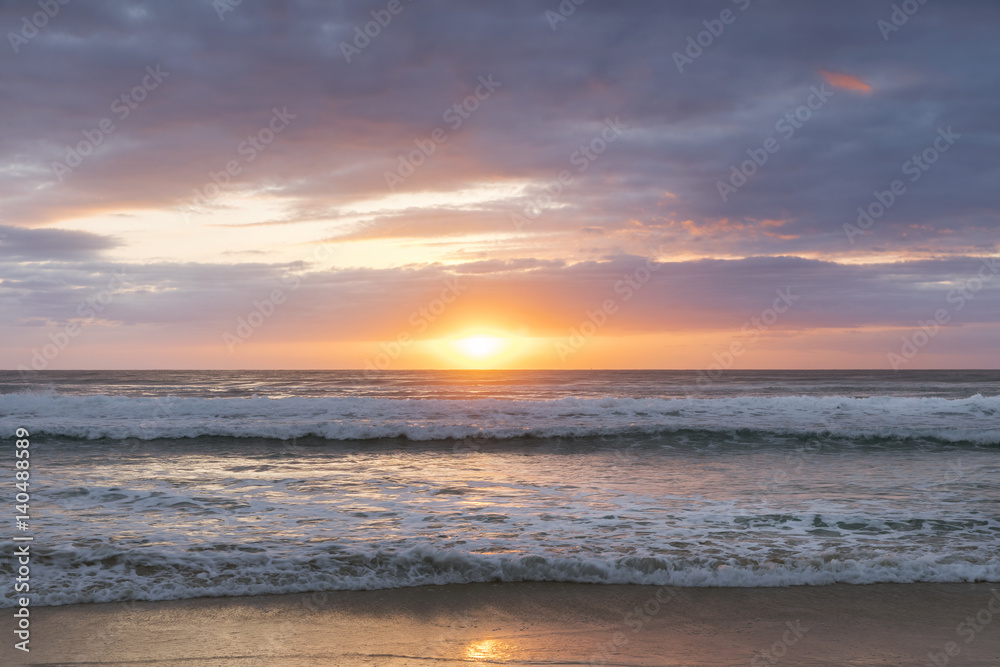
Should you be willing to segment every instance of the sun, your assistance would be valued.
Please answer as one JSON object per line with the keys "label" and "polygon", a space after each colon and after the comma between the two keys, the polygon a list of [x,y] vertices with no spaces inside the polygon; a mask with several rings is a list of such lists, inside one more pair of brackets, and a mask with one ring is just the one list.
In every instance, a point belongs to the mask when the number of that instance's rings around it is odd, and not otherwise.
{"label": "sun", "polygon": [[529,355],[533,354],[539,344],[522,331],[514,332],[491,327],[475,326],[456,332],[451,336],[433,341],[430,348],[445,367],[459,369],[480,370],[510,368]]}
{"label": "sun", "polygon": [[475,335],[465,337],[454,341],[454,347],[463,355],[471,359],[480,360],[485,360],[496,356],[503,353],[507,348],[509,344],[509,339],[496,336]]}

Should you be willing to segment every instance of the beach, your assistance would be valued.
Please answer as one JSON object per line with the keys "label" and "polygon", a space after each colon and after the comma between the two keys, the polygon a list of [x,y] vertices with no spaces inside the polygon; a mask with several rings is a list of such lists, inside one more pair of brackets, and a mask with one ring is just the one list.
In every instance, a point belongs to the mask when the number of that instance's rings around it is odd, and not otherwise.
{"label": "beach", "polygon": [[3,646],[4,664],[201,665],[216,667],[259,665],[563,665],[707,666],[712,665],[931,665],[994,666],[1000,663],[1000,615],[989,612],[989,604],[1000,611],[1000,589],[994,584],[896,584],[808,586],[765,588],[692,588],[542,583],[429,586],[387,590],[61,606],[34,609],[30,656]]}
{"label": "beach", "polygon": [[0,135],[0,527],[0,666],[233,667],[360,665],[1000,667],[1000,209],[997,199],[1000,87],[1000,0],[788,2],[588,2],[584,0],[303,2],[37,0],[0,3],[10,54],[1,61],[5,126]]}
{"label": "beach", "polygon": [[997,555],[999,373],[743,373],[703,388],[689,372],[395,373],[373,380],[360,372],[228,372],[52,373],[45,388],[0,383],[0,431],[29,430],[31,519],[21,521],[27,562],[0,561],[0,574],[31,577],[27,604],[10,585],[0,595],[7,615],[30,610],[30,654],[16,650],[10,633],[0,664],[190,665],[992,665],[1000,664],[1000,562]]}

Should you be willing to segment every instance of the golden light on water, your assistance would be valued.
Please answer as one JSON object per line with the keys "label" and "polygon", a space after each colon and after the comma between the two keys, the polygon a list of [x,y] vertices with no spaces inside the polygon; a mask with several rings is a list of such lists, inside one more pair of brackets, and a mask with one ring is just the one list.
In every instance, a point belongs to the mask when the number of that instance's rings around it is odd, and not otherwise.
{"label": "golden light on water", "polygon": [[474,660],[496,662],[502,663],[512,658],[515,650],[513,646],[500,640],[492,639],[486,639],[470,645],[465,648],[465,659]]}

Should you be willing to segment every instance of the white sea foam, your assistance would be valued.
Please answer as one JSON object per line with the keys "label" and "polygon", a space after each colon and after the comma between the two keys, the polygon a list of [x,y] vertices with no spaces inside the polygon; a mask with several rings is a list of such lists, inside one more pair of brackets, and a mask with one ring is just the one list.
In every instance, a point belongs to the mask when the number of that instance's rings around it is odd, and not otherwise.
{"label": "white sea foam", "polygon": [[666,433],[688,430],[723,432],[746,431],[793,435],[827,435],[851,438],[931,438],[946,442],[1000,443],[1000,397],[975,396],[962,399],[896,397],[757,397],[649,399],[625,398],[530,400],[404,400],[369,398],[146,398],[100,395],[88,396],[23,393],[0,395],[0,429],[9,430],[30,423],[34,432],[78,438],[152,439],[209,436],[291,439],[311,436],[333,440],[405,438],[413,441],[469,438],[568,437]]}
{"label": "white sea foam", "polygon": [[[886,558],[867,560],[827,554],[780,563],[706,557],[684,561],[660,557],[568,557],[478,554],[423,546],[396,553],[376,550],[351,554],[316,554],[308,558],[276,559],[261,553],[240,552],[189,554],[183,558],[161,555],[126,556],[106,546],[95,549],[79,549],[50,556],[33,568],[35,578],[46,583],[35,593],[34,604],[57,605],[128,600],[155,600],[339,590],[362,590],[465,583],[542,581],[617,584],[639,584],[693,587],[757,587],[801,585],[932,582],[1000,581],[1000,562],[943,562],[930,556],[914,559]],[[13,598],[7,593],[0,606],[13,606]]]}

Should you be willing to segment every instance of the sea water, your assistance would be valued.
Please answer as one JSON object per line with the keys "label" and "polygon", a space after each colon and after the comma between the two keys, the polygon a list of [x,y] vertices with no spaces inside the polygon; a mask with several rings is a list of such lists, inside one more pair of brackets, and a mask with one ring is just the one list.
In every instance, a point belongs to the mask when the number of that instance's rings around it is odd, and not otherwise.
{"label": "sea water", "polygon": [[[552,581],[700,586],[820,585],[836,583],[1000,581],[1000,372],[730,372],[718,377],[682,371],[299,372],[117,372],[0,373],[0,430],[11,446],[17,427],[31,433],[32,604],[49,605],[499,581]],[[6,588],[0,604],[14,605],[14,589]],[[9,577],[13,559],[5,559],[0,568]]]}

